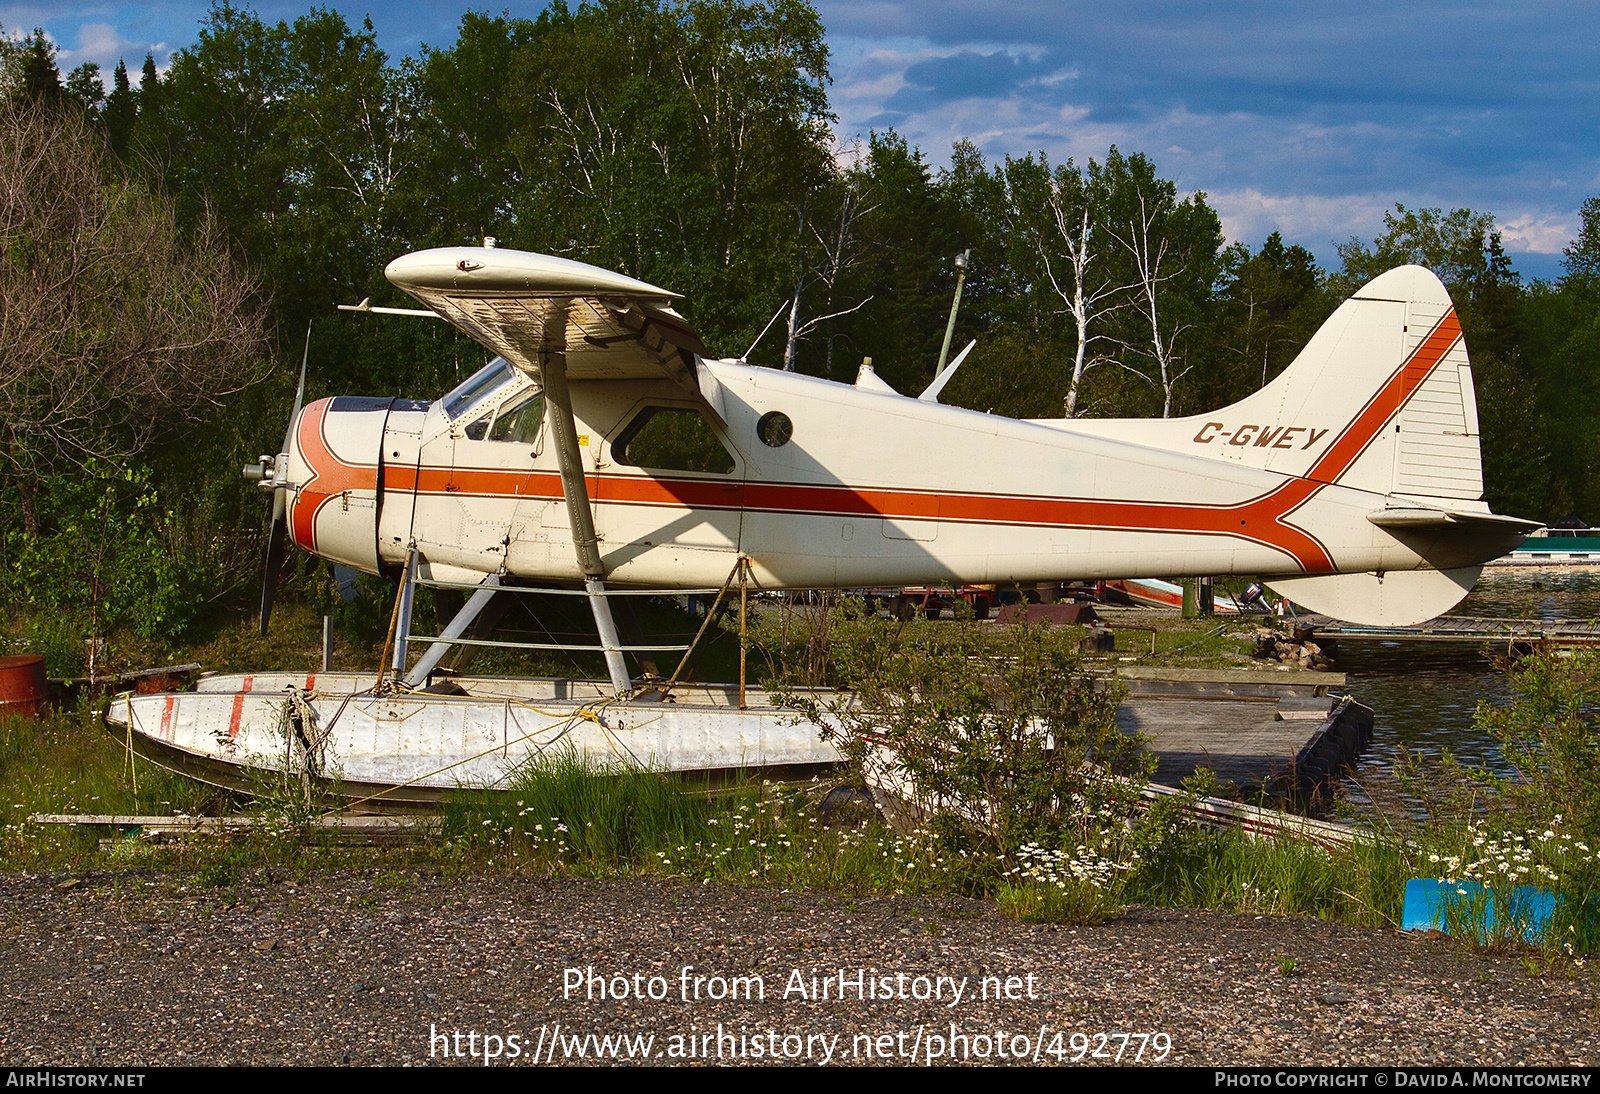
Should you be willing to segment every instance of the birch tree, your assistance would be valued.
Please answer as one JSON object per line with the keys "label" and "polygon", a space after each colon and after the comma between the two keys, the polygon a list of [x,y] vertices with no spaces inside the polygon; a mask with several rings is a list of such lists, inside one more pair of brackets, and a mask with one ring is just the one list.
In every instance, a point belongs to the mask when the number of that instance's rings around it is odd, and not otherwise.
{"label": "birch tree", "polygon": [[[1178,368],[1177,342],[1188,326],[1178,323],[1170,316],[1163,316],[1161,306],[1166,295],[1165,287],[1173,278],[1170,245],[1146,196],[1141,192],[1138,196],[1138,217],[1128,221],[1123,231],[1111,233],[1131,257],[1137,280],[1132,287],[1133,307],[1148,329],[1148,341],[1139,346],[1139,352],[1148,354],[1155,367],[1163,399],[1162,418],[1173,416],[1175,384],[1191,371],[1191,367]],[[1131,350],[1134,344],[1125,343]]]}
{"label": "birch tree", "polygon": [[[814,252],[802,242],[795,283],[789,310],[784,365],[786,371],[795,371],[798,344],[820,326],[858,311],[873,299],[871,294],[849,307],[834,309],[843,275],[861,261],[864,252],[860,246],[858,224],[862,216],[870,214],[873,207],[863,208],[855,180],[844,179],[835,184],[839,212],[827,235],[810,225],[811,241],[817,248]],[[807,289],[819,285],[823,296],[821,313],[802,321],[802,299]],[[808,230],[806,206],[797,211],[797,234],[804,241]],[[833,375],[833,340],[829,337],[824,375]]]}
{"label": "birch tree", "polygon": [[1162,417],[1176,414],[1178,385],[1196,367],[1185,355],[1186,336],[1211,306],[1222,236],[1219,216],[1206,204],[1203,192],[1178,200],[1176,183],[1156,176],[1154,165],[1141,154],[1125,157],[1113,146],[1104,164],[1090,163],[1090,185],[1104,186],[1108,231],[1127,265],[1130,320],[1114,338],[1123,349],[1122,367],[1137,374],[1161,392]]}

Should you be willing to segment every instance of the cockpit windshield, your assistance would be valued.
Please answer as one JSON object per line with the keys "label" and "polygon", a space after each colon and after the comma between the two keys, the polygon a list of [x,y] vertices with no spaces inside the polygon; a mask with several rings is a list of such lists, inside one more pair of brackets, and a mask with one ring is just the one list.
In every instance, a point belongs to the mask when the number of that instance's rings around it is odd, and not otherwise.
{"label": "cockpit windshield", "polygon": [[503,358],[497,357],[487,365],[471,376],[446,395],[442,400],[445,412],[450,419],[455,420],[469,411],[488,396],[498,390],[512,378],[513,372],[512,366]]}

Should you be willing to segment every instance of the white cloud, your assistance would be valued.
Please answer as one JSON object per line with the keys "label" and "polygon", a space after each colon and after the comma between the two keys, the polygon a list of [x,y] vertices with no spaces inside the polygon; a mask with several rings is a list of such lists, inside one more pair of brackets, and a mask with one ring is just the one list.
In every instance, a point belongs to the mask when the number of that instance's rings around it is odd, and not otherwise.
{"label": "white cloud", "polygon": [[1274,231],[1280,232],[1287,243],[1299,243],[1314,252],[1325,264],[1335,257],[1334,245],[1355,236],[1369,240],[1381,231],[1384,213],[1393,209],[1396,200],[1405,200],[1405,195],[1379,194],[1319,195],[1311,194],[1267,194],[1255,188],[1208,193],[1208,201],[1220,214],[1228,239],[1257,247]]}
{"label": "white cloud", "polygon": [[1570,218],[1542,215],[1534,213],[1524,213],[1497,221],[1506,249],[1511,252],[1528,252],[1540,254],[1560,254],[1577,235],[1577,227]]}
{"label": "white cloud", "polygon": [[1054,87],[1062,83],[1079,79],[1081,75],[1080,69],[1075,68],[1059,70],[1029,82],[1043,87]]}
{"label": "white cloud", "polygon": [[[78,48],[71,50],[62,49],[58,53],[59,63],[66,67],[73,67],[86,61],[98,62],[104,67],[113,67],[125,43],[109,23],[84,23],[78,28]],[[108,66],[106,62],[107,57],[113,58]]]}

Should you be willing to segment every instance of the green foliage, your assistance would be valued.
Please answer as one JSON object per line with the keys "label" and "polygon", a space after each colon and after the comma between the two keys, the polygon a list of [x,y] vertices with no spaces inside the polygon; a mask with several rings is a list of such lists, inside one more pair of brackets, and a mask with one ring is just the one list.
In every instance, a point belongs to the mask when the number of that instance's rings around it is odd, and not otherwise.
{"label": "green foliage", "polygon": [[1564,266],[1570,278],[1600,278],[1600,197],[1589,197],[1580,208],[1580,235],[1564,249]]}
{"label": "green foliage", "polygon": [[1295,839],[1259,840],[1236,829],[1211,828],[1197,823],[1179,799],[1170,798],[1151,804],[1130,839],[1139,858],[1124,891],[1126,899],[1144,904],[1219,908],[1238,913],[1315,916],[1376,927],[1398,926],[1405,882],[1417,869],[1410,854],[1396,843],[1377,839],[1360,839],[1335,851]]}
{"label": "green foliage", "polygon": [[48,532],[34,535],[15,527],[5,534],[3,554],[8,564],[3,581],[14,603],[31,605],[54,626],[71,619],[83,627],[82,636],[107,633],[124,627],[148,638],[180,635],[205,605],[208,584],[219,576],[204,560],[184,557],[171,549],[172,513],[162,511],[149,469],[132,466],[118,471],[96,465],[77,478],[63,476],[51,481],[49,494],[40,500]]}
{"label": "green foliage", "polygon": [[1488,255],[1494,220],[1493,215],[1462,208],[1446,213],[1437,208],[1411,209],[1397,202],[1394,212],[1385,213],[1383,233],[1368,246],[1355,238],[1337,247],[1343,264],[1333,286],[1343,297],[1373,278],[1399,265],[1416,264],[1432,269],[1453,293],[1465,291],[1488,272]]}
{"label": "green foliage", "polygon": [[845,602],[828,634],[829,680],[848,691],[841,699],[820,699],[787,680],[778,682],[780,701],[801,710],[833,739],[862,778],[870,773],[887,777],[923,818],[947,813],[984,833],[991,845],[1008,854],[1031,842],[1053,847],[1070,838],[1084,839],[1127,804],[1128,788],[1104,776],[1143,776],[1153,762],[1137,740],[1116,729],[1114,714],[1120,695],[1082,675],[1075,651],[1047,627],[1012,627],[1004,636],[974,624],[943,625],[866,615],[859,601]]}
{"label": "green foliage", "polygon": [[36,30],[23,41],[23,51],[20,61],[19,79],[15,94],[19,101],[26,103],[59,101],[63,92],[58,69],[55,62],[56,47],[41,30]]}
{"label": "green foliage", "polygon": [[1600,653],[1581,649],[1564,656],[1548,653],[1527,657],[1510,668],[1512,699],[1504,705],[1480,704],[1477,723],[1497,741],[1504,759],[1518,772],[1514,779],[1483,778],[1512,815],[1530,824],[1547,824],[1557,817],[1591,844],[1600,843]]}
{"label": "green foliage", "polygon": [[1326,290],[1324,275],[1310,252],[1300,245],[1286,246],[1275,231],[1254,254],[1246,244],[1234,244],[1222,254],[1223,280],[1221,313],[1214,322],[1233,335],[1218,341],[1235,357],[1219,374],[1220,387],[1206,402],[1221,405],[1243,397],[1266,383],[1289,365],[1337,304]]}

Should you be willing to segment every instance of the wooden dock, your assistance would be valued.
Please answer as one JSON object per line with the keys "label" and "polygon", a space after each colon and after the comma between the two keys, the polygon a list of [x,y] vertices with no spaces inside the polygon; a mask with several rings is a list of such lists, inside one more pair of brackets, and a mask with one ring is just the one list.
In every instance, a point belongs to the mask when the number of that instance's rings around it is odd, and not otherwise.
{"label": "wooden dock", "polygon": [[1563,620],[1557,621],[1468,617],[1441,617],[1412,627],[1374,627],[1354,625],[1319,616],[1300,617],[1299,623],[1314,626],[1318,639],[1325,637],[1345,642],[1422,641],[1499,646],[1512,653],[1527,653],[1539,648],[1600,646],[1600,620],[1582,621]]}
{"label": "wooden dock", "polygon": [[1129,687],[1129,696],[1116,713],[1119,728],[1151,738],[1149,749],[1159,757],[1154,783],[1174,787],[1201,766],[1212,769],[1219,781],[1230,782],[1244,790],[1280,795],[1296,792],[1309,796],[1322,788],[1364,748],[1371,735],[1371,711],[1340,699],[1346,678],[1337,672],[1124,668],[1117,675]]}

